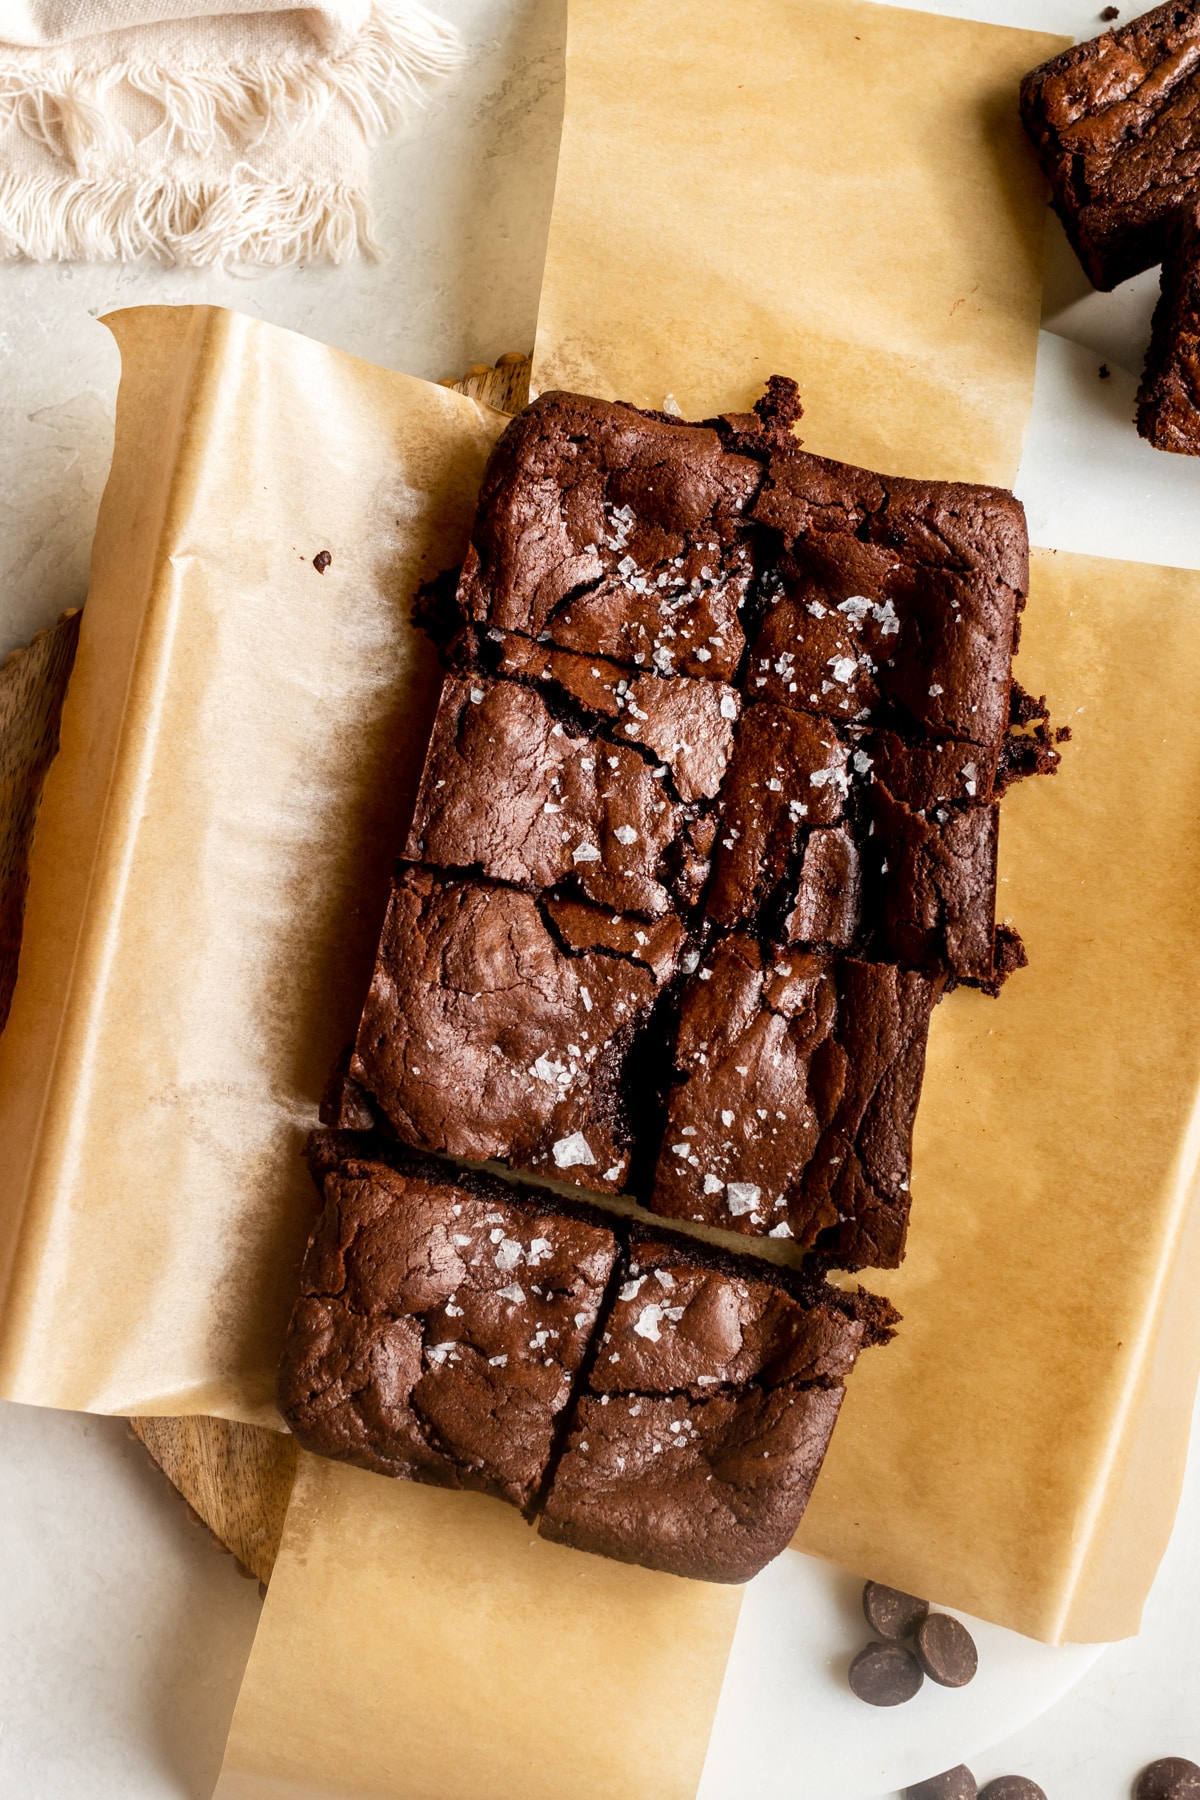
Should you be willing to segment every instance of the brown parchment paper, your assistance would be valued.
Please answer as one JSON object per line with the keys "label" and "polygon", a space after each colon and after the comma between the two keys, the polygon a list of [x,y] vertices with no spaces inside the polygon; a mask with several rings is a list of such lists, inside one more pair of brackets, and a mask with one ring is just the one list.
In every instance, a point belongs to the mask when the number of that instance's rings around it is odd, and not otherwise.
{"label": "brown parchment paper", "polygon": [[302,1455],[283,1541],[232,1723],[216,1800],[326,1800],[349,1795],[382,1800],[692,1800],[698,1783],[741,1593],[673,1578],[548,1545],[513,1510],[480,1497],[399,1483]]}
{"label": "brown parchment paper", "polygon": [[803,431],[809,449],[894,473],[1012,484],[1030,410],[1040,309],[1045,192],[1016,113],[1018,79],[1070,40],[847,0],[570,0],[564,125],[534,359],[533,392],[563,386],[659,409],[670,392],[688,418],[748,407],[772,372],[798,378],[808,411]]}
{"label": "brown parchment paper", "polygon": [[[313,1201],[297,1152],[333,1057],[352,1034],[439,681],[433,656],[407,616],[415,583],[460,556],[486,456],[505,419],[446,389],[382,370],[233,313],[199,307],[135,309],[110,320],[124,358],[113,469],[101,512],[76,667],[38,824],[17,989],[0,1048],[0,1393],[11,1399],[108,1412],[209,1412],[274,1423],[273,1372]],[[323,575],[311,560],[324,549],[333,559]]]}
{"label": "brown parchment paper", "polygon": [[797,1540],[802,1548],[1047,1640],[1099,1641],[1133,1633],[1177,1506],[1200,1356],[1200,1004],[1200,573],[1038,551],[1017,670],[1027,688],[1048,693],[1074,735],[1057,776],[1021,784],[1004,801],[1000,839],[1001,907],[1025,936],[1031,966],[1010,979],[998,1003],[961,989],[936,1010],[915,1141],[912,1226],[905,1265],[877,1279],[906,1315],[902,1333],[884,1356],[864,1358],[853,1379],[825,1468]]}
{"label": "brown parchment paper", "polygon": [[[416,775],[437,677],[406,620],[413,582],[459,553],[486,452],[503,420],[446,390],[383,372],[256,322],[204,308],[142,310],[116,319],[125,362],[116,453],[74,680],[35,842],[26,939],[10,1025],[0,1040],[0,1215],[9,1274],[0,1338],[0,1390],[13,1399],[106,1411],[204,1411],[270,1422],[272,1371],[313,1201],[296,1155],[330,1058],[349,1033],[366,979],[399,818]],[[1058,777],[1017,787],[1004,803],[1002,905],[1028,937],[1031,961],[995,1003],[961,989],[936,1011],[918,1131],[910,1260],[876,1281],[907,1313],[901,1338],[858,1369],[800,1541],[820,1555],[1043,1637],[1109,1638],[1132,1631],[1173,1514],[1197,1366],[1194,1174],[1200,1089],[1200,938],[1193,919],[1200,864],[1200,574],[1045,554],[1037,558],[1019,672],[1076,730]],[[322,577],[310,558],[327,547],[334,562]]]}

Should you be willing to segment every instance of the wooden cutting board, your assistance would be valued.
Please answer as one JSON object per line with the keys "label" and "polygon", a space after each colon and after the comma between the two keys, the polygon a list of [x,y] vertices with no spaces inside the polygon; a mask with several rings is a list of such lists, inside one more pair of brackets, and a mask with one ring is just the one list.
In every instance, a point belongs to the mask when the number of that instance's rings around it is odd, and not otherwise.
{"label": "wooden cutting board", "polygon": [[[296,1445],[284,1434],[205,1416],[132,1418],[130,1428],[187,1504],[193,1518],[205,1526],[245,1573],[269,1583],[281,1536],[296,1465]],[[78,639],[79,613],[74,611],[0,666],[0,1029],[6,1017],[16,972],[30,848],[43,781],[58,744],[58,725]],[[508,352],[493,365],[475,364],[460,378],[442,383],[508,414],[518,413],[529,400],[530,357]]]}

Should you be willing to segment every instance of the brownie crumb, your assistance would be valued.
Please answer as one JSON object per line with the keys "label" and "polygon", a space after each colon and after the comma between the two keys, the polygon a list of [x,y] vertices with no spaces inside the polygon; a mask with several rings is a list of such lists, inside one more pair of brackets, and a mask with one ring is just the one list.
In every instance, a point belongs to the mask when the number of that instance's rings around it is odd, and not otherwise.
{"label": "brownie crumb", "polygon": [[1119,8],[1114,5],[1108,5],[1101,10],[1099,17],[1103,22],[1112,22],[1120,17]]}
{"label": "brownie crumb", "polygon": [[1006,923],[996,925],[994,945],[993,972],[990,979],[963,983],[974,987],[993,998],[997,997],[1010,975],[1028,965],[1028,955],[1022,939],[1014,927]]}
{"label": "brownie crumb", "polygon": [[313,559],[313,566],[318,573],[323,575],[332,564],[332,554],[327,550],[321,550]]}
{"label": "brownie crumb", "polygon": [[803,414],[798,384],[788,377],[774,375],[768,378],[764,395],[756,402],[753,409],[764,430],[774,435],[791,435],[793,426],[798,423]]}
{"label": "brownie crumb", "polygon": [[419,587],[412,604],[411,615],[413,624],[427,635],[443,653],[462,630],[463,621],[457,598],[457,591],[460,571],[458,567],[442,571]]}
{"label": "brownie crumb", "polygon": [[1057,771],[1061,758],[1055,746],[1070,739],[1070,727],[1052,728],[1045,695],[1034,698],[1014,679],[1011,691],[1008,730],[1002,744],[995,783],[995,793],[999,798],[1016,781],[1035,775],[1052,774]]}
{"label": "brownie crumb", "polygon": [[1107,364],[1100,364],[1098,373],[1101,380],[1106,380],[1110,378],[1111,372]]}

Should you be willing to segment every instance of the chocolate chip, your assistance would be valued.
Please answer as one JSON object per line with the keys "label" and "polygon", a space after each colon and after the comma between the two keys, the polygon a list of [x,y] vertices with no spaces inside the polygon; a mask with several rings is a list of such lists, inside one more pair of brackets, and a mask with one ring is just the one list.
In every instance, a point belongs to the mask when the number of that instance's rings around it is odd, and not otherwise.
{"label": "chocolate chip", "polygon": [[979,1800],[1048,1800],[1044,1790],[1036,1783],[1025,1777],[1008,1775],[996,1778],[980,1791]]}
{"label": "chocolate chip", "polygon": [[913,1698],[923,1684],[922,1670],[912,1653],[898,1644],[871,1643],[856,1656],[850,1666],[848,1674],[849,1685],[857,1697],[869,1704],[882,1707],[899,1705]]}
{"label": "chocolate chip", "polygon": [[906,1791],[905,1800],[977,1800],[978,1790],[974,1775],[964,1764],[909,1787]]}
{"label": "chocolate chip", "polygon": [[974,1678],[978,1667],[978,1653],[971,1635],[958,1620],[946,1614],[935,1613],[926,1618],[917,1629],[915,1641],[916,1654],[925,1673],[940,1685],[953,1688],[963,1687]]}
{"label": "chocolate chip", "polygon": [[1134,1787],[1134,1800],[1200,1800],[1200,1765],[1185,1758],[1170,1757],[1156,1761],[1141,1772]]}
{"label": "chocolate chip", "polygon": [[332,564],[332,554],[327,550],[321,550],[313,559],[313,565],[317,572],[323,574]]}
{"label": "chocolate chip", "polygon": [[864,1587],[862,1599],[863,1611],[868,1623],[879,1638],[889,1641],[898,1641],[910,1637],[929,1613],[929,1603],[902,1591],[869,1580]]}

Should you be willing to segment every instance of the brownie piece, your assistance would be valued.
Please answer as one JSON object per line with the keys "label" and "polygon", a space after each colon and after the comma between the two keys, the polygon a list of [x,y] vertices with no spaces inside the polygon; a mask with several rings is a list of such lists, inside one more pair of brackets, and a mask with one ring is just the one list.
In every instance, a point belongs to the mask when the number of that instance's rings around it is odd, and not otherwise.
{"label": "brownie piece", "polygon": [[1012,655],[1028,585],[1028,541],[1022,506],[1010,493],[994,488],[886,477],[810,455],[791,445],[776,448],[751,517],[781,535],[784,546],[771,571],[770,598],[751,648],[746,695],[837,720],[889,728],[914,741],[958,740],[976,746],[980,797],[989,797],[1008,718]]}
{"label": "brownie piece", "polygon": [[356,1155],[344,1134],[328,1134],[323,1212],[309,1244],[279,1372],[278,1397],[282,1414],[303,1448],[384,1474],[492,1494],[529,1512],[536,1503],[561,1415],[585,1355],[617,1251],[617,1240],[600,1216],[423,1159]]}
{"label": "brownie piece", "polygon": [[872,1310],[870,1300],[791,1278],[769,1265],[747,1258],[734,1259],[670,1236],[637,1232],[583,1392],[577,1401],[565,1450],[553,1473],[538,1530],[553,1541],[693,1579],[734,1583],[747,1581],[789,1544],[805,1508],[840,1407],[844,1381],[865,1341],[885,1339],[892,1314]]}
{"label": "brownie piece", "polygon": [[464,615],[478,623],[547,640],[560,648],[659,671],[728,680],[738,666],[744,641],[739,612],[753,571],[742,521],[762,479],[759,461],[727,450],[718,431],[579,395],[551,392],[542,395],[506,429],[489,462],[458,592]]}
{"label": "brownie piece", "polygon": [[850,948],[860,939],[863,929],[862,861],[854,834],[846,825],[810,830],[799,858],[793,892],[788,897],[789,908],[784,921],[784,937],[789,944],[838,949]]}
{"label": "brownie piece", "polygon": [[921,1093],[930,1016],[944,989],[944,978],[845,957],[838,962],[838,1040],[845,1059],[845,1079],[837,1109],[804,1174],[802,1195],[790,1208],[795,1236],[811,1231],[819,1218],[828,1226],[824,1246],[833,1266],[853,1270],[870,1266],[895,1267],[902,1261],[911,1202],[910,1188],[913,1128]]}
{"label": "brownie piece", "polygon": [[1159,449],[1184,454],[1200,454],[1200,223],[1195,205],[1179,211],[1170,224],[1162,271],[1161,292],[1154,314],[1151,338],[1137,399],[1137,425],[1140,434]]}
{"label": "brownie piece", "polygon": [[707,859],[697,856],[688,812],[668,794],[649,761],[634,749],[567,726],[555,718],[541,692],[523,683],[475,677],[445,680],[405,853],[432,866],[477,871],[489,879],[515,883],[537,892],[565,882],[596,903],[657,918],[669,910],[674,890],[686,903],[695,899],[695,881],[707,872]]}
{"label": "brownie piece", "polygon": [[592,1189],[613,1192],[624,1185],[632,1136],[623,1086],[625,1064],[638,1032],[656,1002],[683,934],[675,928],[655,937],[641,924],[582,906],[558,911],[554,930],[536,898],[518,890],[440,876],[421,868],[406,870],[394,885],[351,1068],[401,1139],[416,1148],[479,1161],[495,1158]]}
{"label": "brownie piece", "polygon": [[[974,747],[955,742],[915,747],[890,732],[865,734],[850,761],[859,781],[858,807],[863,943],[873,956],[933,972],[948,971],[961,978],[986,984],[993,976],[999,806],[979,802],[980,766]],[[788,923],[790,940],[802,939],[803,907],[800,900]]]}
{"label": "brownie piece", "polygon": [[998,808],[980,801],[981,757],[974,745],[911,743],[892,731],[839,730],[832,722],[770,703],[749,706],[742,718],[722,798],[722,816],[706,910],[721,926],[759,925],[802,947],[845,949],[964,979],[986,981],[992,978]]}
{"label": "brownie piece", "polygon": [[700,1222],[745,1234],[792,1238],[807,1249],[821,1240],[855,1266],[899,1263],[909,1205],[912,1131],[919,1097],[929,1019],[942,982],[884,964],[785,951],[772,955],[751,937],[737,933],[722,942],[683,991],[673,1057],[680,1078],[668,1092],[666,1126],[648,1205],[660,1215]]}
{"label": "brownie piece", "polygon": [[711,918],[728,927],[755,919],[784,877],[795,846],[810,826],[829,826],[841,819],[850,785],[847,750],[832,723],[777,705],[750,706],[742,717],[722,797],[720,826],[706,906]]}
{"label": "brownie piece", "polygon": [[1195,0],[1171,0],[1132,22],[1060,53],[1024,77],[1019,94],[1022,118],[1050,183],[1054,207],[1088,276],[1104,291],[1164,259],[1172,214],[1200,199],[1200,7]]}
{"label": "brownie piece", "polygon": [[735,689],[717,681],[678,676],[668,678],[627,669],[604,658],[581,657],[525,638],[490,630],[487,645],[499,673],[538,680],[590,718],[593,731],[609,722],[614,740],[639,745],[664,767],[655,770],[656,778],[668,777],[677,796],[685,802],[714,798],[718,794],[733,745],[733,726],[740,714],[742,700]]}

